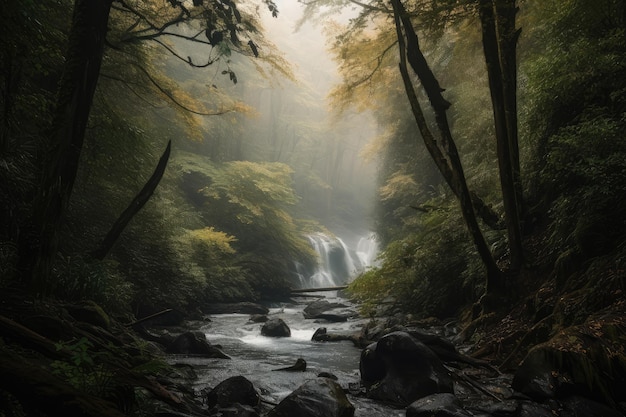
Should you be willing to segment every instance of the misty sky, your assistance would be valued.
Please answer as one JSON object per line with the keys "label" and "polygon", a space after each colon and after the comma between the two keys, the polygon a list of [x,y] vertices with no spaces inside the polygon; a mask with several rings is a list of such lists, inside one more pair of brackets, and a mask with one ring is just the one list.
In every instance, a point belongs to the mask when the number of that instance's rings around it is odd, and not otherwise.
{"label": "misty sky", "polygon": [[331,86],[339,80],[336,70],[336,65],[331,59],[326,47],[326,39],[322,32],[322,24],[315,24],[307,23],[296,29],[296,24],[302,15],[302,6],[295,0],[275,0],[279,10],[278,18],[272,18],[270,13],[262,13],[263,20],[266,30],[266,36],[282,50],[286,58],[292,65],[297,78],[302,82],[315,87],[325,97]]}

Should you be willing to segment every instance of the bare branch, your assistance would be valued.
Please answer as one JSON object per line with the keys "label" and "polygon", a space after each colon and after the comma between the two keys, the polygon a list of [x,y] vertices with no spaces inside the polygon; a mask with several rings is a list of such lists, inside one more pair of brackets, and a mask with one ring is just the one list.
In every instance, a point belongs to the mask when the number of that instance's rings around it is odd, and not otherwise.
{"label": "bare branch", "polygon": [[163,42],[157,39],[151,39],[160,45],[177,58],[181,60],[191,66],[197,68],[205,68],[213,64],[216,60],[209,59],[206,64],[194,64],[190,56],[186,58],[177,53],[176,51],[167,45]]}

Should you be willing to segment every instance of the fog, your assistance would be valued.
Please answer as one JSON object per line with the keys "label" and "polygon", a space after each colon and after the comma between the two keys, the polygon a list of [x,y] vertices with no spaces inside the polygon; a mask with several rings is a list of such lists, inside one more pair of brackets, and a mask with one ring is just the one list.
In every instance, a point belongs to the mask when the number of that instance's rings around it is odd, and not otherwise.
{"label": "fog", "polygon": [[298,25],[302,16],[302,7],[298,2],[290,0],[276,1],[279,11],[278,18],[272,18],[269,13],[262,13],[264,26],[269,40],[277,46],[292,67],[296,79],[295,83],[285,81],[269,83],[257,98],[256,104],[251,96],[246,101],[257,108],[262,123],[255,132],[266,135],[266,141],[274,151],[274,155],[267,155],[268,149],[258,149],[258,154],[267,154],[266,159],[290,164],[295,171],[296,187],[301,196],[308,213],[330,228],[356,231],[371,228],[371,209],[376,187],[375,172],[375,161],[366,161],[362,155],[362,149],[376,134],[376,126],[367,114],[346,113],[337,117],[337,110],[331,108],[328,94],[341,80],[328,48],[328,40],[324,33],[324,21],[314,23],[308,22]]}

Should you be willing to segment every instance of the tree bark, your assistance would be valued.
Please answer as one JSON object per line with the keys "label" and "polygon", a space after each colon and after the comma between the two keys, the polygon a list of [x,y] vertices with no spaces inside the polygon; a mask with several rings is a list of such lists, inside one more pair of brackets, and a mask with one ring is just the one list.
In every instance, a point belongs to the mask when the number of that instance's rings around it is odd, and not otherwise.
{"label": "tree bark", "polygon": [[102,60],[109,16],[112,0],[75,0],[72,24],[70,31],[68,48],[50,136],[49,151],[42,177],[42,183],[34,208],[34,228],[32,236],[24,235],[20,237],[20,259],[19,264],[22,275],[35,293],[44,294],[50,291],[54,285],[49,281],[53,261],[57,251],[57,234],[68,204],[76,177],[87,124],[98,79]]}
{"label": "tree bark", "polygon": [[122,213],[113,225],[97,249],[92,252],[92,256],[96,259],[101,260],[107,255],[116,241],[135,214],[143,207],[150,198],[158,185],[163,175],[167,165],[171,150],[171,139],[160,159],[154,172],[142,189],[135,197],[128,207]]}
{"label": "tree bark", "polygon": [[[446,111],[450,104],[441,95],[442,90],[428,65],[419,48],[418,39],[407,14],[400,0],[392,0],[397,34],[400,51],[400,70],[408,98],[415,118],[427,149],[433,158],[437,166],[451,188],[458,197],[465,222],[487,272],[487,286],[502,286],[502,275],[488,247],[477,221],[472,202],[472,197],[467,186],[462,166],[455,143],[451,135],[446,115]],[[435,113],[445,152],[441,150],[434,136],[428,127],[408,72],[406,63],[407,59],[418,76],[425,89]],[[401,30],[404,26],[404,35]],[[407,43],[405,47],[405,34]]]}
{"label": "tree bark", "polygon": [[[479,8],[483,39],[483,47],[488,76],[495,126],[498,160],[510,255],[510,270],[514,272],[520,270],[523,260],[522,238],[520,221],[521,191],[518,145],[517,140],[515,46],[517,35],[511,35],[514,30],[515,0],[479,0]],[[498,6],[498,12],[504,15],[496,14],[496,2]],[[503,29],[507,34],[502,33]]]}

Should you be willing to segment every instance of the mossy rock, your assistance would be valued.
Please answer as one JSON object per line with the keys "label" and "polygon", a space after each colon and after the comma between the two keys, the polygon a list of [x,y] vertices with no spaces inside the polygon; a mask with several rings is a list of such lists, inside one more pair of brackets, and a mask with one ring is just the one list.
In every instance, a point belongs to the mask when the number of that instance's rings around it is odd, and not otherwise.
{"label": "mossy rock", "polygon": [[79,304],[66,305],[65,307],[68,312],[75,320],[87,323],[107,329],[109,329],[111,322],[109,317],[99,305],[92,301],[84,301]]}
{"label": "mossy rock", "polygon": [[547,342],[539,345],[530,350],[514,377],[513,388],[534,398],[540,400],[552,397],[562,398],[572,395],[580,395],[609,404],[615,404],[626,396],[626,318],[623,314],[605,315],[599,314],[588,319],[584,324],[567,328],[559,332]]}

